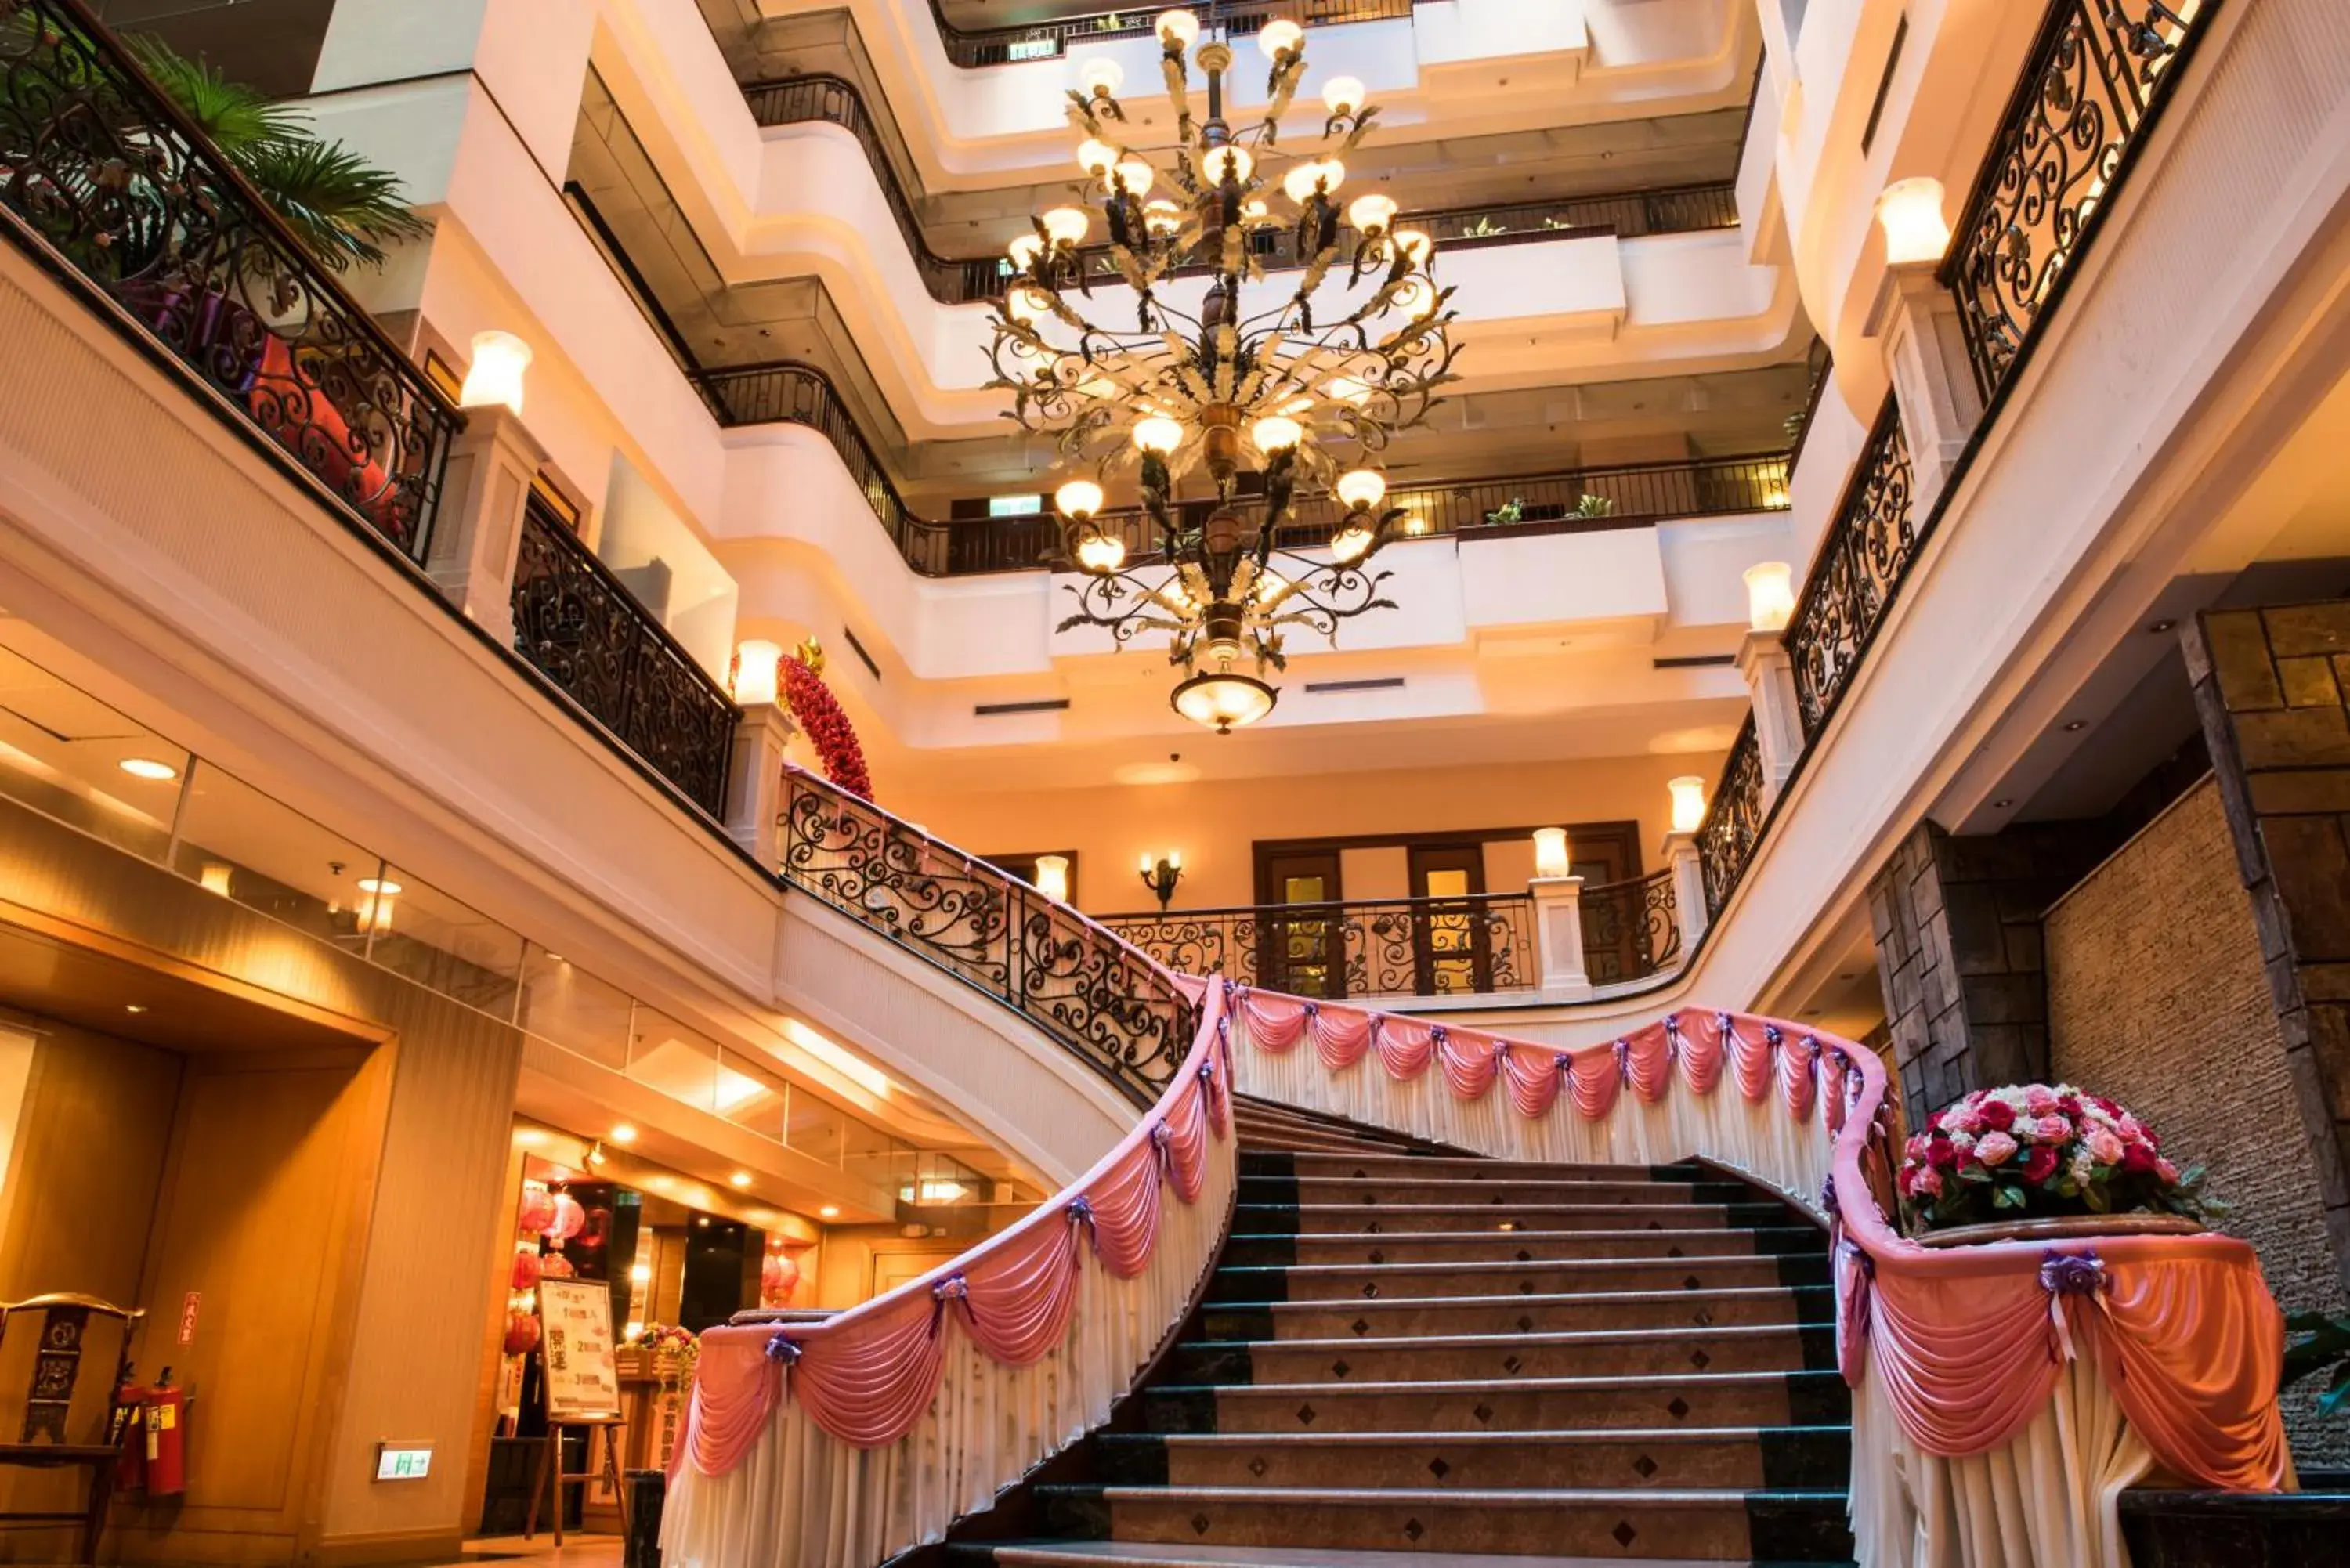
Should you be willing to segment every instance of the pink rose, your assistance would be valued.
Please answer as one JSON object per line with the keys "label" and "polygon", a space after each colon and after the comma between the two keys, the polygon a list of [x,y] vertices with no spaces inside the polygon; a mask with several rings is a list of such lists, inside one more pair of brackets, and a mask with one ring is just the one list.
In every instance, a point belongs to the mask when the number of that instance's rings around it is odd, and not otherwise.
{"label": "pink rose", "polygon": [[2057,1112],[2060,1107],[2059,1097],[2053,1090],[2043,1085],[2035,1085],[2028,1087],[2025,1092],[2026,1109],[2035,1117],[2045,1117]]}
{"label": "pink rose", "polygon": [[2168,1184],[2175,1184],[2179,1180],[2180,1172],[2174,1163],[2166,1158],[2158,1157],[2156,1167],[2157,1171],[2161,1180]]}
{"label": "pink rose", "polygon": [[1911,1193],[1938,1198],[1942,1194],[1944,1187],[1942,1175],[1939,1169],[1929,1166],[1918,1170],[1911,1183]]}
{"label": "pink rose", "polygon": [[2014,1156],[2019,1147],[2015,1139],[2005,1132],[1993,1131],[1984,1135],[1975,1145],[1974,1152],[1977,1158],[1987,1167],[1997,1167]]}
{"label": "pink rose", "polygon": [[2125,1146],[2121,1137],[2109,1127],[2095,1125],[2089,1131],[2085,1139],[2086,1146],[2093,1158],[2100,1164],[2108,1165],[2117,1164],[2123,1157]]}
{"label": "pink rose", "polygon": [[1905,1158],[1911,1161],[1922,1161],[1927,1158],[1929,1146],[1929,1139],[1925,1134],[1911,1136],[1905,1147]]}
{"label": "pink rose", "polygon": [[2061,1115],[2049,1114],[2041,1116],[2032,1129],[2033,1137],[2040,1142],[2049,1144],[2060,1144],[2069,1139],[2073,1134],[2072,1124]]}
{"label": "pink rose", "polygon": [[1971,1105],[1963,1105],[1954,1110],[1946,1114],[1943,1125],[1950,1132],[1972,1134],[1981,1130],[1982,1123],[1979,1109]]}

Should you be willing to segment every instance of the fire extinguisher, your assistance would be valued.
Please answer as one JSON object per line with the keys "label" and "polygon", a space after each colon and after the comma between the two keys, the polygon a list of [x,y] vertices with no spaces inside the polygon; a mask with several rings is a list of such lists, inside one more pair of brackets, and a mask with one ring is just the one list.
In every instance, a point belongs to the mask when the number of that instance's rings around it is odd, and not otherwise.
{"label": "fire extinguisher", "polygon": [[149,1497],[176,1496],[185,1491],[184,1433],[187,1405],[185,1390],[172,1385],[172,1369],[165,1366],[156,1385],[146,1392],[143,1407],[145,1486]]}
{"label": "fire extinguisher", "polygon": [[115,1490],[125,1492],[142,1490],[146,1484],[146,1444],[144,1407],[153,1390],[134,1382],[132,1364],[126,1359],[122,1365],[114,1396],[114,1416],[110,1437],[119,1452],[114,1473]]}

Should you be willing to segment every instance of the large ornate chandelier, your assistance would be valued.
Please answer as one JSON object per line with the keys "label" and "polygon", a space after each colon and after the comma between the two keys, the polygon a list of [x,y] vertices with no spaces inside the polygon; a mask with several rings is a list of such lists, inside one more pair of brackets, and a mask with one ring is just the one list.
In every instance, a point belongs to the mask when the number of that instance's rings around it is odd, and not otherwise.
{"label": "large ornate chandelier", "polygon": [[[993,386],[1011,391],[1022,428],[1055,436],[1063,462],[1085,472],[1056,490],[1070,556],[1085,575],[1063,628],[1107,627],[1120,646],[1145,630],[1171,633],[1170,661],[1187,673],[1171,696],[1177,711],[1222,733],[1265,716],[1278,697],[1263,675],[1284,668],[1284,630],[1299,625],[1333,639],[1339,620],[1392,604],[1368,564],[1406,515],[1388,506],[1378,460],[1396,433],[1423,421],[1451,374],[1449,293],[1434,282],[1430,236],[1396,224],[1397,202],[1376,192],[1338,205],[1345,163],[1375,119],[1360,81],[1336,77],[1321,85],[1327,115],[1317,147],[1299,154],[1279,147],[1280,120],[1304,77],[1304,30],[1293,20],[1268,21],[1257,39],[1271,66],[1263,116],[1241,134],[1224,118],[1232,51],[1212,22],[1208,42],[1193,12],[1175,8],[1155,19],[1177,140],[1160,148],[1128,144],[1117,61],[1088,61],[1068,107],[1088,204],[1048,210],[1010,248],[1012,275],[993,323]],[[1333,491],[1347,511],[1313,555],[1276,544],[1304,485]],[[1293,292],[1267,279],[1260,250],[1284,227],[1293,234],[1298,275]],[[1104,485],[1137,470],[1140,515],[1106,516]],[[1110,277],[1084,246],[1097,216],[1107,234]],[[1131,327],[1097,324],[1087,308],[1133,309]],[[1195,116],[1191,60],[1206,74],[1204,115]]]}

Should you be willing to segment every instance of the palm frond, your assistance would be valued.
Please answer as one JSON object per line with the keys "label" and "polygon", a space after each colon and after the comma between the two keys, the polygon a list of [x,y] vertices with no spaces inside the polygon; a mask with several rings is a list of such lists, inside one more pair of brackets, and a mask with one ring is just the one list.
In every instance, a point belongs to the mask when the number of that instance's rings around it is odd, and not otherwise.
{"label": "palm frond", "polygon": [[271,100],[248,87],[232,82],[203,62],[184,57],[160,38],[148,35],[130,35],[123,41],[159,88],[183,111],[216,147],[234,160],[241,160],[247,151],[296,140],[304,135],[302,118],[292,107]]}
{"label": "palm frond", "polygon": [[338,271],[356,262],[376,266],[384,261],[383,244],[423,234],[429,226],[401,199],[399,177],[373,165],[339,142],[326,142],[304,137],[256,146],[236,159],[240,168],[323,262]]}

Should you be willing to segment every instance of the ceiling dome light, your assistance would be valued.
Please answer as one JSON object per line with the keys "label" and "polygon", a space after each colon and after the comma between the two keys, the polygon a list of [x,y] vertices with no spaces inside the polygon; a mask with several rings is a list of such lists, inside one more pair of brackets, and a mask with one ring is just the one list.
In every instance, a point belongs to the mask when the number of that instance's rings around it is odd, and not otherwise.
{"label": "ceiling dome light", "polygon": [[1130,157],[1116,164],[1113,173],[1128,195],[1139,199],[1147,195],[1155,182],[1155,171],[1149,162],[1139,158]]}
{"label": "ceiling dome light", "polygon": [[1080,142],[1075,153],[1079,167],[1090,174],[1099,177],[1117,163],[1119,155],[1117,149],[1099,140],[1089,138]]}
{"label": "ceiling dome light", "polygon": [[1253,441],[1258,451],[1269,458],[1285,451],[1295,451],[1303,440],[1304,430],[1295,420],[1281,415],[1270,415],[1256,421],[1251,431]]}
{"label": "ceiling dome light", "polygon": [[1008,256],[1015,268],[1024,271],[1028,270],[1037,256],[1043,253],[1046,243],[1044,239],[1032,232],[1019,235],[1013,239],[1007,247]]}
{"label": "ceiling dome light", "polygon": [[1154,32],[1164,46],[1187,50],[1196,40],[1200,32],[1200,22],[1191,12],[1182,9],[1170,9],[1159,14],[1154,22]]}
{"label": "ceiling dome light", "polygon": [[1041,217],[1047,235],[1057,244],[1074,246],[1083,240],[1089,226],[1089,215],[1082,209],[1075,207],[1060,207],[1047,210]]}
{"label": "ceiling dome light", "polygon": [[401,882],[387,877],[365,877],[358,879],[356,885],[360,891],[388,897],[396,896],[404,890]]}
{"label": "ceiling dome light", "polygon": [[1268,58],[1277,62],[1282,55],[1295,53],[1303,43],[1304,30],[1296,21],[1286,18],[1277,18],[1264,23],[1258,35],[1259,47]]}
{"label": "ceiling dome light", "polygon": [[1145,228],[1153,235],[1170,236],[1180,232],[1183,223],[1183,209],[1177,203],[1163,197],[1149,202],[1144,208]]}
{"label": "ceiling dome light", "polygon": [[1055,493],[1055,504],[1063,514],[1080,522],[1089,519],[1100,510],[1104,500],[1104,492],[1098,484],[1087,480],[1078,479],[1063,483]]}
{"label": "ceiling dome light", "polygon": [[1170,454],[1180,447],[1184,437],[1184,428],[1180,421],[1162,416],[1152,416],[1138,421],[1133,428],[1133,440],[1136,446],[1143,451],[1163,456]]}
{"label": "ceiling dome light", "polygon": [[1386,494],[1387,485],[1384,476],[1375,470],[1357,469],[1342,475],[1337,481],[1335,488],[1341,500],[1355,511],[1365,511],[1378,504]]}
{"label": "ceiling dome light", "polygon": [[1333,537],[1330,547],[1334,558],[1342,565],[1353,565],[1367,555],[1374,542],[1375,536],[1371,530],[1357,522],[1348,525]]}
{"label": "ceiling dome light", "polygon": [[1115,572],[1124,564],[1127,548],[1122,538],[1115,535],[1095,532],[1079,540],[1076,549],[1077,563],[1087,571],[1105,576]]}
{"label": "ceiling dome light", "polygon": [[120,770],[135,777],[151,781],[164,781],[178,777],[181,770],[177,766],[156,759],[140,756],[134,756],[120,760],[118,764]]}
{"label": "ceiling dome light", "polygon": [[1176,712],[1222,735],[1257,722],[1272,711],[1278,698],[1274,689],[1262,680],[1226,669],[1193,676],[1176,686],[1170,700]]}
{"label": "ceiling dome light", "polygon": [[1080,82],[1090,94],[1102,97],[1113,96],[1122,85],[1124,78],[1123,67],[1115,59],[1106,57],[1097,57],[1082,63],[1079,73]]}
{"label": "ceiling dome light", "polygon": [[1344,75],[1331,78],[1323,88],[1323,97],[1326,106],[1333,115],[1350,116],[1362,107],[1367,95],[1365,85],[1359,78]]}
{"label": "ceiling dome light", "polygon": [[1376,234],[1385,230],[1394,218],[1399,209],[1396,200],[1381,192],[1370,192],[1357,197],[1348,205],[1347,215],[1349,223],[1359,231],[1367,234]]}
{"label": "ceiling dome light", "polygon": [[1202,169],[1211,182],[1221,185],[1229,178],[1232,183],[1246,183],[1253,170],[1253,159],[1246,150],[1235,145],[1224,145],[1211,149],[1202,159]]}

